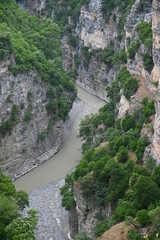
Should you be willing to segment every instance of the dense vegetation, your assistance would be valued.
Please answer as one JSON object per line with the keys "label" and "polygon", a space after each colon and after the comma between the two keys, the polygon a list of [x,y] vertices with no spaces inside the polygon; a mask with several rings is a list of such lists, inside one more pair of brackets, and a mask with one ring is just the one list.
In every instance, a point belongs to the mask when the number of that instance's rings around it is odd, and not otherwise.
{"label": "dense vegetation", "polygon": [[[117,114],[117,110],[115,105],[116,99],[113,99],[114,93],[111,97],[112,101],[99,110],[99,114],[88,116],[81,122],[79,134],[83,141],[82,149],[83,153],[83,157],[81,161],[77,166],[74,172],[66,177],[66,183],[61,189],[63,196],[62,204],[68,209],[75,204],[73,196],[73,182],[76,181],[83,190],[83,194],[87,201],[99,207],[99,213],[97,216],[97,224],[95,230],[95,237],[99,236],[113,225],[125,220],[137,226],[135,230],[129,231],[128,239],[141,239],[139,231],[143,226],[150,225],[151,229],[149,239],[155,239],[155,235],[160,231],[158,224],[160,224],[159,215],[160,203],[159,201],[160,197],[160,175],[159,166],[155,166],[154,160],[149,158],[143,163],[143,154],[145,149],[150,143],[147,137],[140,134],[144,126],[150,131],[152,131],[152,115],[155,115],[154,101],[148,102],[148,98],[144,98],[140,106],[136,108],[132,114],[127,114],[124,119],[120,119],[116,120]],[[112,206],[112,213],[110,217],[105,218],[101,211],[110,203]],[[126,79],[130,78],[129,73],[124,68],[118,75],[122,81],[128,81]],[[99,147],[102,142],[105,142],[105,147]],[[133,83],[128,84],[132,85]]]}
{"label": "dense vegetation", "polygon": [[0,239],[3,240],[19,240],[21,239],[26,240],[31,239],[29,240],[34,240],[35,238],[34,233],[33,231],[36,226],[38,219],[37,215],[37,211],[33,209],[28,210],[28,215],[27,217],[23,217],[21,216],[21,212],[24,208],[24,207],[29,205],[29,201],[28,194],[22,190],[18,191],[17,192],[11,180],[3,174],[0,169]]}
{"label": "dense vegetation", "polygon": [[[41,20],[34,16],[32,16],[22,10],[17,6],[13,0],[6,1],[2,0],[0,4],[0,59],[9,59],[12,54],[15,59],[16,64],[11,63],[9,67],[10,71],[15,75],[19,73],[22,73],[30,71],[37,71],[39,78],[38,77],[34,80],[39,81],[43,80],[48,89],[47,98],[48,96],[48,103],[47,108],[48,114],[56,116],[61,119],[65,120],[69,110],[70,105],[75,96],[75,89],[74,85],[71,81],[69,76],[64,72],[63,68],[63,64],[61,50],[60,35],[60,31],[59,27],[55,24],[51,24],[51,21],[49,19],[45,19]],[[69,93],[71,97],[68,97]]]}

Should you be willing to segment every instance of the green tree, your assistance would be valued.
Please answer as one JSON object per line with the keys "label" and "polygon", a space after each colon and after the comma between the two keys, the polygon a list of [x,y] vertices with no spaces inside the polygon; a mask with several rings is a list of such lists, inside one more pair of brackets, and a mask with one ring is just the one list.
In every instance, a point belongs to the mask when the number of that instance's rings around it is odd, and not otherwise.
{"label": "green tree", "polygon": [[9,226],[7,226],[6,230],[7,236],[7,240],[26,240],[30,239],[31,240],[35,240],[35,238],[32,225],[31,225],[30,221],[29,221],[26,219],[19,218],[15,219],[15,220],[11,222]]}
{"label": "green tree", "polygon": [[138,180],[137,181],[134,186],[135,195],[135,199],[137,204],[139,208],[147,208],[150,204],[154,203],[159,199],[160,195],[160,190],[157,185],[154,181],[152,181],[150,177],[143,176],[139,176]]}
{"label": "green tree", "polygon": [[117,156],[118,163],[119,162],[125,163],[128,159],[128,150],[123,146],[122,145],[119,149],[119,150],[116,156]]}
{"label": "green tree", "polygon": [[25,206],[29,206],[29,198],[28,194],[24,191],[23,190],[19,190],[18,192],[17,190],[16,198],[19,206],[22,211],[25,207]]}
{"label": "green tree", "polygon": [[157,184],[159,188],[160,186],[160,166],[156,166],[156,168],[155,166],[152,172],[152,175],[151,175],[153,182],[154,180]]}
{"label": "green tree", "polygon": [[0,222],[4,224],[6,226],[11,222],[19,215],[18,210],[18,206],[16,202],[16,201],[11,198],[5,197],[7,196],[0,195]]}
{"label": "green tree", "polygon": [[134,216],[136,210],[134,204],[132,202],[121,200],[119,200],[118,205],[116,209],[115,216],[117,217],[115,218],[119,220],[117,221],[122,221],[128,216]]}
{"label": "green tree", "polygon": [[149,220],[150,220],[147,210],[141,210],[139,211],[138,211],[136,215],[138,223],[143,227],[147,225],[148,223],[149,225]]}

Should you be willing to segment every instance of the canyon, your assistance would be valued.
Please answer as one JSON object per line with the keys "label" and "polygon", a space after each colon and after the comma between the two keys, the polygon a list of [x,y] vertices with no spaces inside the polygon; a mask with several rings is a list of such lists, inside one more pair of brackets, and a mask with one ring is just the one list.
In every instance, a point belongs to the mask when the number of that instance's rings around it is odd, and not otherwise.
{"label": "canyon", "polygon": [[[106,88],[111,85],[116,78],[119,68],[118,56],[108,68],[110,62],[106,63],[103,54],[107,48],[111,48],[113,43],[113,56],[123,51],[127,54],[125,65],[130,74],[140,81],[139,90],[128,99],[124,95],[123,91],[120,92],[120,100],[116,106],[118,113],[118,118],[123,119],[127,113],[132,113],[135,108],[140,104],[143,98],[148,97],[150,100],[155,99],[155,114],[153,122],[153,132],[146,134],[151,142],[146,148],[144,154],[144,160],[151,156],[159,165],[160,161],[160,84],[159,80],[160,76],[159,55],[160,29],[160,6],[158,0],[146,0],[142,10],[140,7],[142,0],[136,0],[127,13],[123,28],[123,31],[119,29],[119,25],[124,16],[117,6],[110,10],[109,18],[108,22],[105,21],[103,10],[103,2],[100,0],[90,0],[89,4],[82,6],[80,12],[78,20],[72,30],[72,34],[76,40],[76,46],[71,45],[69,34],[63,34],[61,41],[64,68],[66,72],[70,72],[74,71],[76,75],[75,82],[78,88],[78,96],[82,101],[74,101],[75,92],[66,93],[67,98],[69,98],[70,119],[65,121],[61,120],[55,121],[50,128],[49,133],[45,134],[45,139],[42,141],[43,133],[46,133],[50,120],[45,107],[48,102],[46,85],[38,79],[37,71],[32,71],[26,74],[19,74],[16,76],[10,73],[9,68],[10,63],[15,64],[15,60],[13,55],[8,61],[0,61],[0,112],[1,110],[0,122],[7,118],[9,113],[12,111],[13,103],[19,106],[24,105],[20,112],[18,124],[15,125],[10,133],[2,137],[0,147],[0,163],[4,172],[14,180],[19,178],[15,183],[16,189],[24,189],[31,192],[30,199],[32,199],[35,189],[40,187],[46,184],[62,178],[75,167],[82,157],[80,150],[81,144],[80,139],[76,139],[80,122],[85,114],[96,113],[100,107],[104,105],[104,101],[109,103],[109,99],[106,93]],[[92,238],[94,238],[94,231],[97,221],[95,216],[99,213],[99,209],[96,205],[87,203],[80,185],[75,182],[73,190],[74,194],[75,206],[70,209],[70,217],[64,212],[66,219],[70,218],[70,231],[73,238],[78,234],[85,232]],[[153,42],[152,48],[147,48],[144,42],[141,40],[133,58],[128,57],[131,47],[137,40],[139,32],[137,27],[140,23],[147,24],[152,24]],[[26,0],[18,3],[20,7],[33,14],[35,14],[42,18],[44,13],[47,15],[47,10],[45,9],[46,1],[38,1]],[[28,122],[23,121],[24,113],[28,111],[31,104],[32,106],[32,119]],[[149,71],[145,65],[144,59],[147,54],[148,59],[153,59],[153,68]],[[111,215],[111,206],[109,204],[101,210],[106,218]],[[54,23],[55,12],[53,8],[51,18]],[[56,191],[59,200],[61,198],[56,186]],[[53,234],[51,238],[59,239],[56,232],[56,238]],[[72,19],[68,18],[68,24],[72,23]],[[143,131],[147,132],[144,125]],[[65,239],[68,239],[65,232]],[[115,21],[113,16],[117,16]],[[84,90],[89,93],[83,93]],[[39,234],[37,238],[40,239]]]}

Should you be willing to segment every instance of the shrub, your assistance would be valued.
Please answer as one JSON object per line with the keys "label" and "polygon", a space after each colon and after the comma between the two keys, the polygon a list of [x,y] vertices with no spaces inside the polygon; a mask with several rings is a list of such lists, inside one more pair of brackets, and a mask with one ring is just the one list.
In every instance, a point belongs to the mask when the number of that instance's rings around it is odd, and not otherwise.
{"label": "shrub", "polygon": [[148,139],[144,138],[140,138],[137,143],[137,148],[135,152],[138,160],[141,161],[142,161],[143,156],[146,145],[147,147],[149,143]]}
{"label": "shrub", "polygon": [[133,117],[131,115],[127,115],[122,121],[122,125],[123,129],[125,132],[128,131],[128,130],[133,128],[134,130],[135,125],[135,121]]}
{"label": "shrub", "polygon": [[150,177],[142,176],[140,176],[134,186],[135,195],[135,199],[137,204],[139,207],[140,208],[147,208],[150,204],[154,203],[159,199],[160,195],[160,190],[157,185],[154,181],[152,181]]}
{"label": "shrub", "polygon": [[144,239],[138,231],[139,230],[134,229],[130,229],[128,232],[127,237],[128,240],[144,240]]}
{"label": "shrub", "polygon": [[119,149],[119,150],[116,156],[117,156],[118,163],[119,162],[125,163],[128,159],[128,150],[123,146],[122,145]]}
{"label": "shrub", "polygon": [[0,133],[3,135],[7,134],[6,133],[11,131],[12,129],[12,122],[9,120],[3,120],[0,126]]}
{"label": "shrub", "polygon": [[[152,172],[153,168],[155,167],[156,164],[156,161],[150,157],[146,159],[144,165],[146,169],[147,169],[149,172]],[[159,184],[157,183],[157,184]],[[154,179],[153,179],[154,180]],[[159,185],[158,186],[159,186]]]}
{"label": "shrub", "polygon": [[69,190],[69,188],[67,184],[66,184],[60,188],[60,191],[62,195],[62,206],[64,206],[66,210],[68,210],[73,206],[75,205],[74,197],[73,192],[72,190]]}
{"label": "shrub", "polygon": [[152,22],[148,23],[143,21],[141,21],[137,26],[136,28],[138,32],[139,37],[142,42],[148,50],[151,50],[152,48],[153,35],[152,34]]}
{"label": "shrub", "polygon": [[95,237],[97,237],[101,236],[104,232],[108,230],[108,228],[107,221],[102,222],[98,221],[97,221],[94,232],[95,233]]}
{"label": "shrub", "polygon": [[155,102],[153,99],[151,102],[147,103],[144,109],[144,114],[146,118],[151,116],[155,114]]}
{"label": "shrub", "polygon": [[25,112],[24,115],[24,121],[28,122],[32,119],[32,115],[31,112]]}
{"label": "shrub", "polygon": [[128,53],[127,51],[128,55],[129,60],[130,59],[134,59],[135,55],[136,54],[138,49],[139,49],[140,45],[140,42],[138,38],[135,43],[134,41],[129,48],[128,46]]}
{"label": "shrub", "polygon": [[154,66],[153,59],[153,57],[148,55],[149,54],[145,54],[143,58],[143,61],[145,70],[149,72],[150,74]]}
{"label": "shrub", "polygon": [[156,166],[156,168],[155,166],[152,172],[152,175],[151,175],[153,182],[154,180],[157,184],[159,188],[160,186],[160,166]]}
{"label": "shrub", "polygon": [[149,220],[150,220],[147,210],[141,210],[139,211],[138,211],[136,215],[138,223],[143,227],[149,224]]}
{"label": "shrub", "polygon": [[9,58],[9,57],[12,52],[12,48],[11,35],[9,32],[3,33],[3,31],[0,35],[0,56],[1,60],[3,58]]}
{"label": "shrub", "polygon": [[148,173],[147,169],[142,166],[136,166],[134,167],[132,172],[137,174],[140,175],[146,176],[150,176],[149,171]]}
{"label": "shrub", "polygon": [[117,220],[119,221],[123,221],[127,216],[134,216],[136,210],[133,203],[131,202],[126,201],[122,200],[121,199],[118,203],[118,205],[116,209],[115,215]]}

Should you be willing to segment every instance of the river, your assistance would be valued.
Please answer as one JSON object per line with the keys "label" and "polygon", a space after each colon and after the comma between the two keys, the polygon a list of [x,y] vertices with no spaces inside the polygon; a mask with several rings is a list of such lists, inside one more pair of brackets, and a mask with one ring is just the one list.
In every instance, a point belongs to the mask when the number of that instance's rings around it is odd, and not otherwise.
{"label": "river", "polygon": [[78,97],[82,101],[76,101],[74,104],[72,109],[70,113],[70,119],[66,122],[65,127],[65,139],[61,147],[60,151],[49,160],[40,166],[31,171],[14,182],[17,190],[22,189],[28,192],[33,190],[39,187],[46,185],[46,184],[65,177],[65,176],[70,170],[74,168],[81,158],[81,140],[77,137],[78,135],[80,121],[84,118],[85,115],[98,112],[98,109],[106,103],[95,96],[94,96],[77,87]]}
{"label": "river", "polygon": [[[72,170],[81,159],[81,142],[78,136],[80,120],[83,119],[85,115],[98,112],[98,109],[103,106],[105,102],[77,87],[78,93],[78,97],[81,101],[79,100],[74,102],[72,109],[69,114],[69,119],[66,121],[64,129],[64,141],[59,152],[48,161],[43,164],[20,178],[14,182],[17,190],[22,189],[29,192],[29,200],[30,208],[34,208],[38,210],[39,220],[35,230],[35,234],[36,240],[65,240],[69,239],[69,213],[62,207],[61,202],[61,195],[59,189],[64,183],[64,178],[66,174]],[[24,215],[28,209],[27,207],[24,211]]]}

